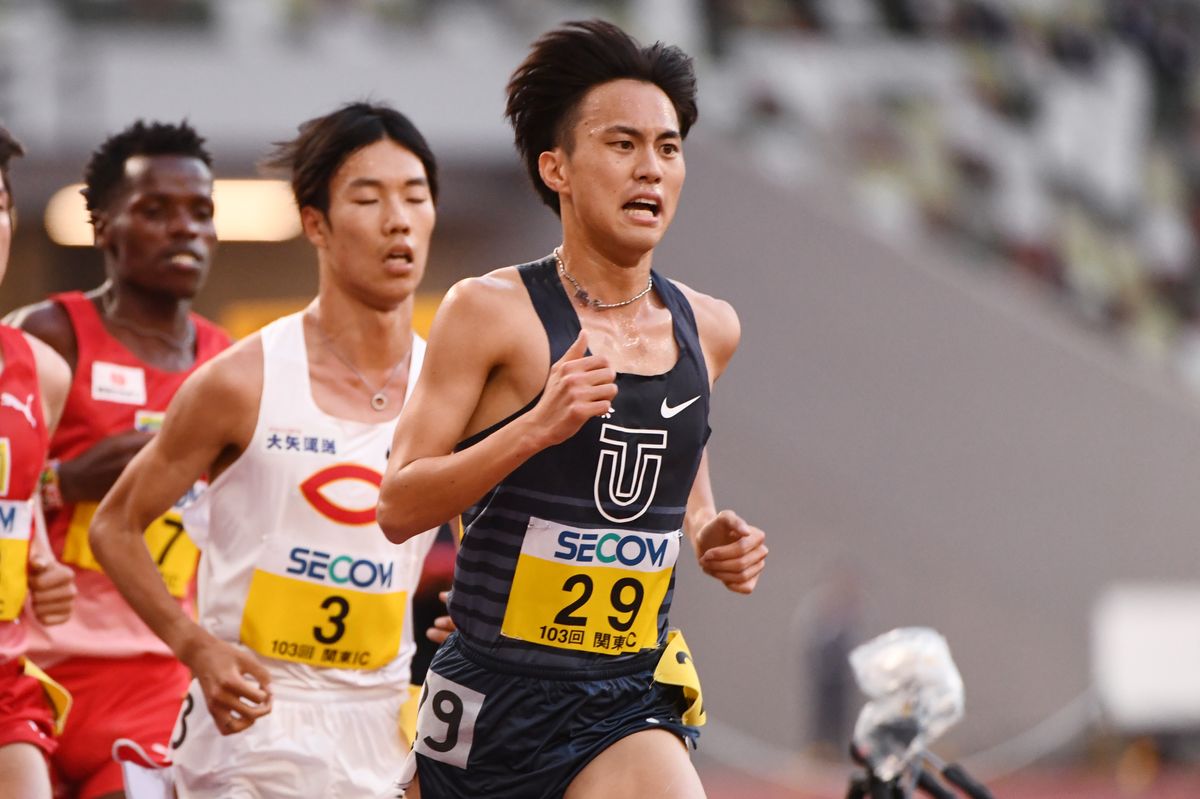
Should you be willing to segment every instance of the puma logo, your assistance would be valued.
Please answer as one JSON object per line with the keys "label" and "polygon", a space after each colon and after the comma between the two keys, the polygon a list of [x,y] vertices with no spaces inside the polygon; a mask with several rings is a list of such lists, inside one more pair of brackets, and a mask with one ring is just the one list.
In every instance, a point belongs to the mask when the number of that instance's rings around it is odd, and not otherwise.
{"label": "puma logo", "polygon": [[30,393],[23,404],[15,396],[8,392],[3,392],[0,396],[0,407],[5,407],[19,410],[33,428],[37,427],[36,421],[31,409],[34,395]]}

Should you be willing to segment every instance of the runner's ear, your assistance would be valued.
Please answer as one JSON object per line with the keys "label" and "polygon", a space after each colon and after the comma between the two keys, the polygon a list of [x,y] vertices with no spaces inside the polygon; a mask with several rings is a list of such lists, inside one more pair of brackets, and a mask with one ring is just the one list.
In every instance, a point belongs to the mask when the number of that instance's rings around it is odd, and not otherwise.
{"label": "runner's ear", "polygon": [[569,184],[566,166],[565,154],[559,146],[552,150],[543,152],[539,155],[538,162],[539,175],[548,188],[555,192],[560,193],[567,189]]}
{"label": "runner's ear", "polygon": [[319,249],[326,248],[326,231],[328,224],[325,214],[315,207],[305,206],[300,212],[302,227],[305,235],[313,246]]}

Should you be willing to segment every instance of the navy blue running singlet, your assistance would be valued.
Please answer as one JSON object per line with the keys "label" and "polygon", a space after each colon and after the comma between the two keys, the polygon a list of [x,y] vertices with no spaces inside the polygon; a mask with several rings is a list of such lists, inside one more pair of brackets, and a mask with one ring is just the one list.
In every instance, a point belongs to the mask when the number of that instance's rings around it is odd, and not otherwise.
{"label": "navy blue running singlet", "polygon": [[[531,457],[463,514],[465,533],[457,560],[449,611],[466,643],[513,664],[565,669],[610,666],[664,643],[674,583],[674,564],[681,548],[690,549],[681,532],[687,501],[708,436],[709,381],[692,308],[676,285],[654,273],[654,288],[671,314],[679,355],[672,369],[659,375],[619,374],[611,413],[589,419],[574,436]],[[558,361],[580,333],[579,318],[560,282],[552,257],[517,267],[548,336],[551,363]],[[535,406],[537,397],[516,414],[459,444],[459,449],[472,445]]]}

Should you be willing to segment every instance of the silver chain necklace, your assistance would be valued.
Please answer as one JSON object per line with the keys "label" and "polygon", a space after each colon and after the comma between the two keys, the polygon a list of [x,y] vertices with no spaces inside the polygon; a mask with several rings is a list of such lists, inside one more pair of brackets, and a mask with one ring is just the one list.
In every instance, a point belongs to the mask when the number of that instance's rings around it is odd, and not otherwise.
{"label": "silver chain necklace", "polygon": [[621,302],[611,303],[603,303],[599,299],[591,297],[587,291],[566,269],[560,251],[560,247],[556,247],[553,252],[559,274],[570,282],[575,290],[574,295],[583,307],[590,307],[597,310],[603,310],[621,307],[634,303],[650,292],[653,286],[653,276],[649,275],[646,287],[634,296]]}
{"label": "silver chain necklace", "polygon": [[318,322],[316,328],[329,349],[358,379],[366,389],[372,393],[370,404],[373,409],[380,412],[384,411],[388,404],[386,389],[402,365],[408,360],[408,356],[403,358],[394,365],[382,385],[377,389],[372,387],[365,377],[353,363],[341,354]]}
{"label": "silver chain necklace", "polygon": [[114,301],[110,301],[107,295],[101,294],[100,299],[104,318],[110,323],[134,333],[140,336],[155,339],[181,352],[189,352],[194,345],[196,332],[194,324],[188,318],[186,332],[182,338],[160,331],[144,327],[131,321],[114,316],[112,312]]}

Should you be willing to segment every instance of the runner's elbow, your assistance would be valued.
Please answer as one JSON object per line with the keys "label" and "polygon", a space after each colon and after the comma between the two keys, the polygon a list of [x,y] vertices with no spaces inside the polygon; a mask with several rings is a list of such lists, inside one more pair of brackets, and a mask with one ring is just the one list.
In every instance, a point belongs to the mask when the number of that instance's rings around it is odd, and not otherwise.
{"label": "runner's elbow", "polygon": [[103,567],[109,556],[109,552],[113,539],[114,532],[107,515],[98,511],[93,518],[88,530],[88,543],[96,559]]}
{"label": "runner's elbow", "polygon": [[110,563],[120,561],[128,556],[128,550],[124,548],[128,541],[143,542],[143,531],[152,521],[139,525],[123,511],[120,502],[102,501],[89,525],[87,538],[91,550],[97,561],[106,572],[111,572]]}
{"label": "runner's elbow", "polygon": [[398,501],[386,493],[381,491],[376,513],[378,524],[387,539],[392,543],[401,544],[422,532],[428,527],[420,527],[420,521],[411,511],[412,503]]}

